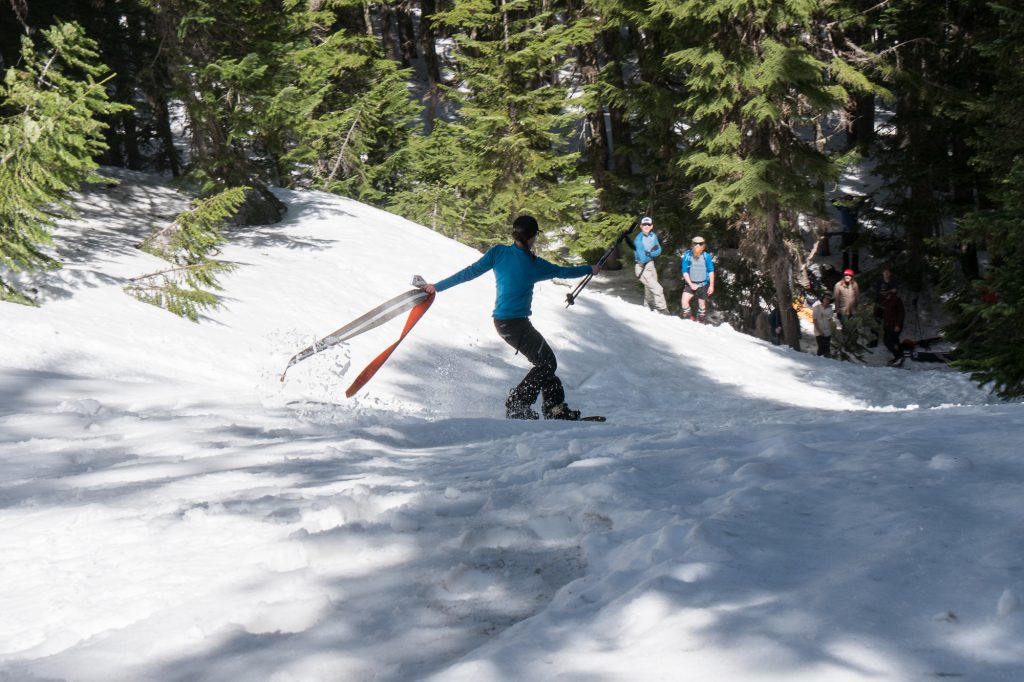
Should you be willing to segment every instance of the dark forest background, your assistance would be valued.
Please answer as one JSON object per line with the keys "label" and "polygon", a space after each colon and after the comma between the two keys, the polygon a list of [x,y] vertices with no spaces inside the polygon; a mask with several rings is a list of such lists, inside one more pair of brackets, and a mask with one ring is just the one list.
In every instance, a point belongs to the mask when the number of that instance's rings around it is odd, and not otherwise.
{"label": "dark forest background", "polygon": [[[642,214],[653,214],[666,252],[679,255],[696,232],[705,236],[730,279],[717,301],[736,327],[754,330],[769,304],[784,310],[785,341],[797,348],[800,328],[792,304],[821,285],[808,266],[828,253],[829,235],[844,228],[837,215],[869,228],[847,234],[843,246],[862,255],[861,286],[868,290],[883,262],[894,267],[906,295],[927,291],[944,302],[943,335],[958,347],[959,366],[1006,397],[1024,396],[1024,24],[1024,7],[999,1],[725,0],[230,0],[1,0],[0,38],[0,295],[9,300],[32,303],[3,273],[56,265],[47,251],[53,219],[77,183],[96,180],[97,164],[168,174],[200,198],[241,190],[234,219],[238,225],[274,223],[285,210],[268,187],[312,188],[355,197],[478,247],[506,240],[511,219],[521,211],[536,215],[562,257],[594,257]],[[839,179],[869,168],[873,179],[865,192],[846,192]],[[679,259],[663,258],[663,282],[675,286]]]}

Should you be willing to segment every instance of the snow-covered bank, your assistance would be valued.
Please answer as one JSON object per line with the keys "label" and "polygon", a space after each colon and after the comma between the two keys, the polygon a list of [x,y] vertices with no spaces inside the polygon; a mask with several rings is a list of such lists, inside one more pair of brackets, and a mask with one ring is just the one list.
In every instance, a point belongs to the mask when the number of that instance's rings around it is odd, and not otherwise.
{"label": "snow-covered bank", "polygon": [[180,198],[130,175],[123,186],[86,195],[82,220],[61,229],[63,270],[37,279],[46,303],[39,310],[0,304],[0,679],[21,680],[768,680],[907,680],[943,677],[990,681],[1024,679],[1024,513],[1021,405],[996,404],[960,374],[860,367],[799,354],[733,332],[658,316],[594,288],[566,311],[562,283],[544,283],[535,293],[535,324],[554,346],[571,405],[610,417],[605,425],[500,420],[505,392],[526,370],[492,330],[490,276],[444,292],[375,380],[351,401],[342,392],[360,368],[398,336],[398,320],[294,367],[283,385],[277,379],[291,353],[408,287],[412,274],[436,280],[473,261],[476,252],[382,211],[318,193],[281,193],[291,208],[285,223],[235,234],[224,255],[241,266],[225,280],[226,307],[197,325],[133,300],[119,290],[124,279],[154,269],[155,260],[133,249],[153,215],[173,215]]}

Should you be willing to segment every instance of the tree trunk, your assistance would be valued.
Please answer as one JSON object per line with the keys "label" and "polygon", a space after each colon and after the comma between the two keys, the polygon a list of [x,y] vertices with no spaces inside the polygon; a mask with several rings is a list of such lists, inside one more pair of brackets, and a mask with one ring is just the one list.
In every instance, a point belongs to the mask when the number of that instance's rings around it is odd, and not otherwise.
{"label": "tree trunk", "polygon": [[363,8],[363,19],[365,27],[365,31],[367,35],[375,35],[373,23],[372,12],[371,6],[368,2],[364,2],[362,6]]}
{"label": "tree trunk", "polygon": [[847,149],[857,148],[864,153],[874,138],[875,110],[875,94],[858,95],[854,100],[850,112],[851,120],[847,130]]}
{"label": "tree trunk", "polygon": [[[630,128],[625,112],[621,107],[609,106],[608,110],[610,127],[605,134],[611,154],[612,168],[613,172],[621,176],[628,176],[632,174],[632,160],[628,154],[623,151],[623,145],[631,139]],[[622,64],[624,47],[617,28],[602,32],[601,36],[602,42],[605,46],[605,53]],[[610,74],[615,86],[622,89],[626,88],[621,67]],[[604,121],[602,116],[602,126]]]}
{"label": "tree trunk", "polygon": [[438,33],[435,27],[434,16],[437,11],[437,0],[421,0],[420,38],[420,50],[423,56],[429,84],[432,88],[442,82],[440,59],[437,54],[437,45]]}
{"label": "tree trunk", "polygon": [[770,209],[764,219],[764,232],[766,264],[776,292],[776,302],[782,315],[783,337],[786,343],[793,349],[800,350],[800,342],[801,336],[799,319],[793,307],[792,278],[792,263],[783,233],[779,209],[777,206]]}
{"label": "tree trunk", "polygon": [[399,47],[395,38],[395,17],[392,9],[387,0],[385,0],[379,3],[379,21],[381,38],[385,55],[389,58],[395,61],[401,61],[401,55]]}
{"label": "tree trunk", "polygon": [[419,38],[420,42],[419,49],[423,57],[427,80],[427,90],[424,96],[424,104],[425,132],[428,136],[432,131],[443,99],[443,95],[440,87],[442,83],[441,66],[441,61],[437,53],[437,44],[438,36],[433,17],[437,10],[436,0],[421,0],[421,18],[419,23],[420,31]]}
{"label": "tree trunk", "polygon": [[912,288],[920,289],[924,279],[925,265],[926,240],[935,234],[935,226],[931,213],[934,208],[935,199],[930,180],[925,174],[918,174],[911,183],[909,202],[912,208],[908,219],[907,234],[908,265],[904,278]]}
{"label": "tree trunk", "polygon": [[[609,186],[608,169],[611,155],[610,142],[605,124],[604,108],[601,102],[597,102],[594,109],[588,112],[584,121],[585,130],[584,141],[584,157],[589,161],[590,173],[596,187],[601,191]],[[600,73],[600,63],[607,60],[601,52],[601,43],[580,46],[578,53],[578,60],[582,82],[585,86],[597,83]],[[607,206],[601,206],[607,211]]]}
{"label": "tree trunk", "polygon": [[907,266],[902,278],[910,288],[919,290],[924,282],[928,249],[927,240],[939,234],[943,200],[938,195],[938,191],[945,189],[944,180],[949,175],[949,140],[940,124],[935,103],[927,98],[925,94],[915,89],[910,89],[897,101],[898,138],[901,144],[898,151],[904,155],[908,178],[906,182],[907,192],[903,207],[906,232]]}
{"label": "tree trunk", "polygon": [[397,25],[402,63],[403,67],[409,67],[414,59],[417,57],[416,37],[412,19],[412,14],[410,4],[407,0],[399,5],[396,9],[397,21]]}
{"label": "tree trunk", "polygon": [[174,144],[174,139],[170,121],[170,116],[167,99],[163,97],[151,97],[150,102],[156,116],[157,133],[162,143],[163,150],[162,154],[173,177],[178,178],[181,174],[181,170],[177,150]]}

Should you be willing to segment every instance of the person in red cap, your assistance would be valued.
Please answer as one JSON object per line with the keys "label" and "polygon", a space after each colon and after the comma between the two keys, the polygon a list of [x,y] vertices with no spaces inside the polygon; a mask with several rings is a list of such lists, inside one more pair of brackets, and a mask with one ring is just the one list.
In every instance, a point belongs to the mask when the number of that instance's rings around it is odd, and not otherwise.
{"label": "person in red cap", "polygon": [[845,324],[847,319],[855,313],[859,300],[859,287],[857,283],[854,279],[854,272],[851,268],[843,271],[843,277],[841,281],[837,282],[832,293],[837,316],[841,324]]}

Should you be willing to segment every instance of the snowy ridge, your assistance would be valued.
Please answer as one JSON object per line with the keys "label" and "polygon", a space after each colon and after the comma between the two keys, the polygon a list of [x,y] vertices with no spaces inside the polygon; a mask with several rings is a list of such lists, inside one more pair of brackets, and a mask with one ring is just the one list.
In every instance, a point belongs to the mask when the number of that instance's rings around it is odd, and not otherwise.
{"label": "snowy ridge", "polygon": [[351,401],[342,396],[353,376],[400,333],[399,319],[292,367],[284,384],[277,380],[292,353],[406,288],[413,273],[434,282],[473,261],[478,253],[393,215],[343,198],[311,192],[280,192],[290,209],[284,223],[233,233],[223,256],[241,266],[224,280],[226,307],[196,325],[129,298],[119,288],[126,278],[156,269],[159,262],[133,248],[156,218],[171,219],[182,199],[146,177],[123,172],[124,185],[85,193],[82,220],[64,225],[58,237],[65,269],[36,278],[43,308],[0,307],[0,680],[266,680],[276,682],[346,680],[667,680],[892,681],[948,677],[988,681],[1024,679],[1023,463],[1019,456],[1024,413],[1020,404],[997,404],[959,373],[866,368],[795,353],[734,332],[662,317],[600,292],[600,275],[572,309],[564,309],[565,283],[543,283],[534,294],[534,322],[556,350],[570,405],[610,417],[607,425],[501,420],[505,392],[527,369],[495,334],[489,317],[494,291],[490,275],[443,293],[378,376]]}

